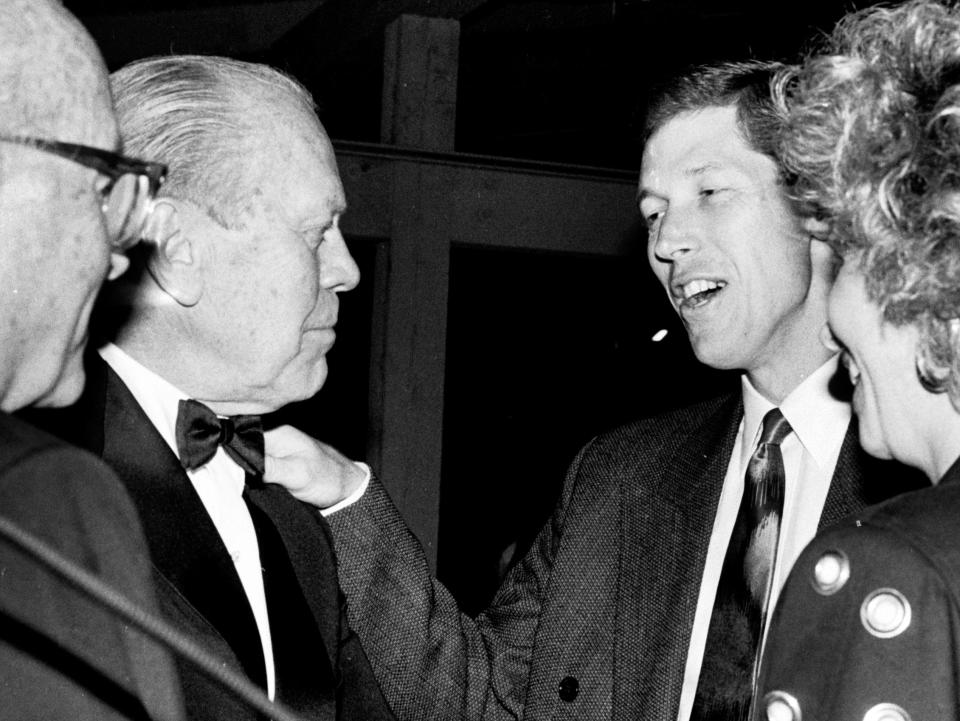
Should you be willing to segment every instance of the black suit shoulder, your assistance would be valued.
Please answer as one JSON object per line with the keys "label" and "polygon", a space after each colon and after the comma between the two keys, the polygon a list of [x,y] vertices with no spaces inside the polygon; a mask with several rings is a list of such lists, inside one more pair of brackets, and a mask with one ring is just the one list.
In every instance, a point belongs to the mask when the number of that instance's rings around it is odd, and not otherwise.
{"label": "black suit shoulder", "polygon": [[[0,492],[6,500],[1,507],[8,516],[17,508],[22,516],[16,519],[33,527],[38,532],[51,538],[60,545],[63,534],[112,533],[131,536],[136,539],[135,548],[143,550],[140,528],[133,506],[121,482],[100,459],[16,418],[4,415],[0,421]],[[102,518],[102,528],[81,528],[71,524],[59,525],[53,522],[54,517],[73,516],[79,520],[87,517]],[[37,512],[31,515],[26,512],[31,508]],[[146,559],[145,549],[141,560]]]}
{"label": "black suit shoulder", "polygon": [[[0,717],[24,719],[113,719],[146,718],[148,710],[158,718],[178,718],[182,715],[177,684],[169,655],[9,544],[0,541],[0,677],[4,686],[0,698]],[[146,550],[135,512],[118,479],[96,458],[10,416],[0,416],[0,513],[91,572],[142,607],[155,609]]]}

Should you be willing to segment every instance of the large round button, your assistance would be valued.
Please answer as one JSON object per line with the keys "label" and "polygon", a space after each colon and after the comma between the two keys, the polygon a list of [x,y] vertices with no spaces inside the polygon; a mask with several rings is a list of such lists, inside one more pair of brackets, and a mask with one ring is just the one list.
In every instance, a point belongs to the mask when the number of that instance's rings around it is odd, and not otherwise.
{"label": "large round button", "polygon": [[560,699],[566,702],[573,702],[577,697],[579,693],[579,682],[577,678],[570,676],[566,676],[560,681],[558,689]]}
{"label": "large round button", "polygon": [[900,634],[909,627],[911,620],[911,608],[909,603],[902,593],[893,588],[880,588],[869,593],[861,605],[860,613],[862,624],[871,635],[881,638],[891,638]]}
{"label": "large round button", "polygon": [[850,573],[850,567],[849,560],[842,551],[827,551],[819,558],[813,570],[813,588],[822,595],[832,595],[841,589],[849,579]]}
{"label": "large round button", "polygon": [[911,721],[910,715],[901,707],[892,703],[881,703],[870,708],[863,717],[863,721]]}
{"label": "large round button", "polygon": [[766,721],[801,721],[802,717],[801,711],[798,700],[791,694],[781,691],[771,691],[764,696],[763,703]]}

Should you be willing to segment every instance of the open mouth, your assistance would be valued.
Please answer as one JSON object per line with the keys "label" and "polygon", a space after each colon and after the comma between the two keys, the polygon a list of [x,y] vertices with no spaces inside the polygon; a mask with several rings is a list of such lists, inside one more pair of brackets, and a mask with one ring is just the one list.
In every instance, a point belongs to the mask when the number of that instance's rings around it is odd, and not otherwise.
{"label": "open mouth", "polygon": [[680,306],[690,309],[697,308],[706,304],[718,294],[727,284],[723,281],[718,281],[703,279],[697,279],[684,284],[680,287],[681,297]]}

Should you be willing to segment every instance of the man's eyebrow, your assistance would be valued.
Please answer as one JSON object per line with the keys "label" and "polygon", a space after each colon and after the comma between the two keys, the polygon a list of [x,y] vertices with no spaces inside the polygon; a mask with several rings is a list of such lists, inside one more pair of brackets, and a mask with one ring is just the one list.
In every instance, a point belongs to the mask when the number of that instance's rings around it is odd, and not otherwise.
{"label": "man's eyebrow", "polygon": [[[681,175],[688,178],[701,176],[709,172],[723,169],[723,166],[713,161],[708,161],[683,170]],[[642,187],[638,190],[636,197],[636,203],[638,206],[648,197],[662,198],[663,196],[650,188]]]}
{"label": "man's eyebrow", "polygon": [[637,192],[635,201],[638,208],[646,198],[651,197],[655,197],[660,198],[661,196],[654,191],[647,188],[641,187]]}
{"label": "man's eyebrow", "polygon": [[683,173],[684,175],[693,177],[702,175],[708,172],[723,169],[723,165],[713,161],[708,161],[699,165],[686,169]]}

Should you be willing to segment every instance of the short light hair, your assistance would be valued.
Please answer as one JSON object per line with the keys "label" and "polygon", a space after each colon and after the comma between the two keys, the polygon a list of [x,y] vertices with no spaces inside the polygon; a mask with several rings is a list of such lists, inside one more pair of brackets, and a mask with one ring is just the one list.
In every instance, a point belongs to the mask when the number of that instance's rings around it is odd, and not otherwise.
{"label": "short light hair", "polygon": [[161,192],[162,196],[187,200],[206,210],[211,217],[225,227],[234,227],[244,207],[244,160],[257,146],[258,121],[278,108],[301,112],[315,119],[315,103],[310,93],[296,80],[270,66],[216,56],[192,55],[171,55],[154,57],[136,61],[113,73],[110,80],[125,152],[136,156],[153,158],[168,165],[169,174]]}
{"label": "short light hair", "polygon": [[896,7],[873,7],[848,15],[838,24],[824,49],[784,82],[783,100],[790,113],[783,140],[784,163],[797,174],[792,190],[805,213],[827,221],[831,246],[851,263],[855,258],[865,276],[868,297],[879,305],[886,320],[897,325],[914,324],[919,330],[918,371],[927,388],[948,391],[954,406],[960,409],[960,188],[960,12],[955,5],[935,0],[912,0]]}
{"label": "short light hair", "polygon": [[750,147],[769,157],[780,167],[778,142],[784,120],[784,113],[773,101],[772,82],[786,66],[780,62],[754,60],[750,61],[700,65],[673,78],[658,90],[647,112],[643,137],[645,142],[664,125],[679,115],[709,108],[732,106],[736,108],[738,127]]}

